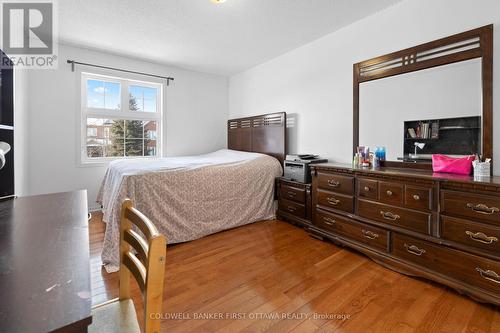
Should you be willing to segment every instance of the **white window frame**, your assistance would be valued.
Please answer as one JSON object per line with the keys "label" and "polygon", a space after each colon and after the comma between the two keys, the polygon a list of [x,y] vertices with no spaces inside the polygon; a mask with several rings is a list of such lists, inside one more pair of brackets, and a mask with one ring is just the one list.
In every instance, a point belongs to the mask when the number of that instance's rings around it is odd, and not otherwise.
{"label": "white window frame", "polygon": [[[79,119],[80,135],[79,145],[80,149],[80,165],[103,164],[119,159],[135,159],[139,158],[150,159],[156,159],[162,157],[163,135],[162,136],[163,120],[163,107],[164,85],[161,81],[157,80],[145,81],[137,79],[133,76],[125,77],[120,77],[104,74],[97,72],[82,72],[80,74],[80,110],[81,110]],[[98,118],[128,120],[155,121],[157,137],[156,142],[156,156],[131,156],[109,157],[87,157],[87,118]],[[87,80],[97,80],[120,83],[120,103],[121,109],[117,110],[101,108],[92,108],[87,106]],[[129,85],[149,87],[157,89],[156,112],[132,111],[128,110],[129,102]]]}

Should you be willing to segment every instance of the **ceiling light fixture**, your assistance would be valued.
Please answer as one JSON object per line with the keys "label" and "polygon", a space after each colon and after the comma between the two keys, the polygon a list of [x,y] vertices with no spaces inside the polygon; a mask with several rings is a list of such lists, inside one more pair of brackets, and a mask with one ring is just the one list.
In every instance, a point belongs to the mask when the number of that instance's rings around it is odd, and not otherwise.
{"label": "ceiling light fixture", "polygon": [[217,4],[223,3],[227,0],[211,0],[211,2]]}

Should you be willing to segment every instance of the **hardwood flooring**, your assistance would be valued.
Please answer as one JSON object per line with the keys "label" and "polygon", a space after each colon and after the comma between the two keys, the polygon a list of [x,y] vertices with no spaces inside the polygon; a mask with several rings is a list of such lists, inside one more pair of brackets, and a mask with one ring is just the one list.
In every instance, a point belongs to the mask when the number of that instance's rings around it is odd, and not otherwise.
{"label": "hardwood flooring", "polygon": [[[494,306],[480,304],[449,289],[431,282],[408,277],[381,267],[359,253],[311,238],[301,229],[280,221],[256,223],[206,237],[202,239],[168,247],[165,278],[162,331],[171,332],[402,332],[500,332],[500,310]],[[98,304],[118,296],[118,273],[108,274],[101,268],[100,254],[104,233],[104,226],[99,213],[94,213],[90,226],[92,279],[92,304]],[[137,286],[133,286],[133,296],[139,319],[142,320],[142,304]]]}

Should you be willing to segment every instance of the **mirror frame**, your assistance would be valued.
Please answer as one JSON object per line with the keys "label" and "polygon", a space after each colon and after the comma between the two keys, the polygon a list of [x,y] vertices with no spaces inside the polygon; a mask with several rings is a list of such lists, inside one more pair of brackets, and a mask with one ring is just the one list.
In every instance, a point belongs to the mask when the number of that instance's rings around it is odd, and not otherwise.
{"label": "mirror frame", "polygon": [[[359,142],[359,89],[361,83],[412,72],[459,62],[473,59],[481,58],[482,104],[482,134],[481,153],[484,157],[493,158],[493,23],[482,27],[436,40],[360,62],[353,65],[353,154],[356,153]],[[431,162],[416,162],[386,161],[382,166],[393,167],[403,167],[425,169],[432,169]]]}

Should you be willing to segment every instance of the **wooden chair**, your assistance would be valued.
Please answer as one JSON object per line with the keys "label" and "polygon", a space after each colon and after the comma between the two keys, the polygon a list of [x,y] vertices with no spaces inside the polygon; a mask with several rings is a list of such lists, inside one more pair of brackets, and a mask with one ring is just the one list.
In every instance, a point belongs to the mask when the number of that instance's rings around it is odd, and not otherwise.
{"label": "wooden chair", "polygon": [[[131,200],[127,199],[122,204],[120,231],[120,260],[119,283],[119,298],[96,306],[92,311],[93,321],[89,328],[89,332],[103,333],[107,332],[134,333],[140,331],[134,306],[130,293],[130,274],[134,277],[138,284],[143,297],[144,317],[144,327],[145,333],[160,333],[160,321],[158,317],[162,310],[163,290],[166,247],[166,240],[148,218],[134,208]],[[133,224],[142,232],[146,239],[132,229]]]}

